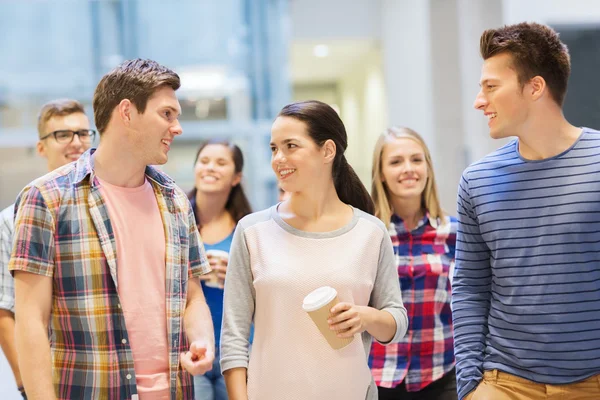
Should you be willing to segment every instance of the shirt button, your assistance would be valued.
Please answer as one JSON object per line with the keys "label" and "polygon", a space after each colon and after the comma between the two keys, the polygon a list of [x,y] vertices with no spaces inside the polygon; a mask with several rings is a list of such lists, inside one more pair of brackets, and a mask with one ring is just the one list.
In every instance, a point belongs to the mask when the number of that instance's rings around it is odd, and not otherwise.
{"label": "shirt button", "polygon": [[127,380],[130,380],[131,378],[131,374],[127,374],[126,377]]}
{"label": "shirt button", "polygon": [[121,308],[121,304],[118,304],[117,306],[120,310]]}
{"label": "shirt button", "polygon": [[127,343],[127,340],[126,339],[122,339],[122,343],[125,344]]}

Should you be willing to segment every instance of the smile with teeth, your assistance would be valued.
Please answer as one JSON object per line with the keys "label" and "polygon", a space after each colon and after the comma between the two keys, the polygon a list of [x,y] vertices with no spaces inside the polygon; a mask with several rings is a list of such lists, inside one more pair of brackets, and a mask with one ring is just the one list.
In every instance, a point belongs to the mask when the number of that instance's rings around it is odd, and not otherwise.
{"label": "smile with teeth", "polygon": [[294,172],[295,172],[295,169],[282,169],[284,170],[280,170],[279,173],[282,178],[284,178],[288,176]]}
{"label": "smile with teeth", "polygon": [[219,179],[215,176],[211,175],[205,175],[201,177],[204,181],[213,182],[215,182]]}
{"label": "smile with teeth", "polygon": [[162,140],[161,142],[167,146],[169,149],[170,147],[170,141],[166,140]]}
{"label": "smile with teeth", "polygon": [[496,117],[497,115],[497,113],[491,113],[489,114],[488,115],[488,119],[490,120]]}

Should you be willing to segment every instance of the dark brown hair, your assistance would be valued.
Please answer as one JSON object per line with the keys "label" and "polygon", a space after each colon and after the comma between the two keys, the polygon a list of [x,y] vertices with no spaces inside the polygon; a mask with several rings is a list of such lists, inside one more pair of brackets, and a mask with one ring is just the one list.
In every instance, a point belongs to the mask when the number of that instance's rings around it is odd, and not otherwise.
{"label": "dark brown hair", "polygon": [[[232,188],[230,192],[226,203],[225,208],[234,220],[236,224],[245,216],[252,212],[250,204],[240,183]],[[225,139],[211,139],[202,142],[198,150],[194,162],[195,166],[203,149],[209,145],[221,145],[227,147],[231,153],[235,168],[235,173],[242,173],[244,164],[243,154],[240,148],[236,145]],[[188,197],[192,203],[196,218],[196,222],[199,228],[201,227],[196,202],[197,189],[195,188],[188,193]]]}
{"label": "dark brown hair", "polygon": [[101,79],[95,90],[93,101],[95,124],[100,134],[106,129],[114,109],[122,100],[128,99],[136,106],[138,113],[143,113],[150,97],[154,94],[156,90],[166,85],[176,91],[180,86],[180,78],[176,73],[152,60],[140,59],[135,59],[124,62],[108,73]]}
{"label": "dark brown hair", "polygon": [[55,99],[43,105],[38,116],[38,133],[40,138],[49,133],[45,131],[46,125],[51,118],[58,116],[65,116],[77,113],[81,113],[85,114],[84,106],[79,101],[71,99]]}
{"label": "dark brown hair", "polygon": [[343,123],[336,111],[328,105],[322,102],[314,100],[291,103],[282,109],[278,116],[294,118],[305,123],[310,137],[320,148],[328,140],[332,140],[336,146],[336,153],[332,170],[334,183],[337,194],[342,202],[349,204],[370,214],[374,215],[374,205],[368,192],[353,169],[346,160],[344,153],[347,147],[347,134]]}
{"label": "dark brown hair", "polygon": [[561,42],[557,33],[549,27],[541,24],[525,22],[513,25],[507,25],[498,29],[485,30],[480,39],[480,49],[481,55],[484,60],[499,54],[506,53],[511,55],[513,65],[518,77],[521,88],[535,76],[540,76],[545,80],[552,97],[558,105],[562,106],[566,95],[568,79],[570,74],[570,57],[566,45]]}

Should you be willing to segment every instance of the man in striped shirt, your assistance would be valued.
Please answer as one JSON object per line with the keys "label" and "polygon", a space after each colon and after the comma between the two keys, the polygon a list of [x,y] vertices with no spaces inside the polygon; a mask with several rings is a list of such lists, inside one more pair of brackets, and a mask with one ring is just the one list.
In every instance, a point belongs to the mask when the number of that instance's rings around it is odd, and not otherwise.
{"label": "man in striped shirt", "polygon": [[487,116],[491,138],[517,136],[515,140],[467,168],[463,174],[459,188],[458,203],[459,222],[452,305],[453,309],[456,366],[459,398],[470,400],[493,399],[600,399],[600,183],[600,131],[572,126],[563,116],[562,107],[570,71],[570,60],[567,48],[550,27],[532,23],[523,23],[485,31],[481,37],[480,48],[484,63],[475,107]]}

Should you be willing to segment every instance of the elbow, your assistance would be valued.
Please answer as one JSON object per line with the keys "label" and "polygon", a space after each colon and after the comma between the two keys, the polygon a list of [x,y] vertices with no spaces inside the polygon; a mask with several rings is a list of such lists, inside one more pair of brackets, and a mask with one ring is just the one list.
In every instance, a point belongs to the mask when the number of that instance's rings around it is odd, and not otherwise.
{"label": "elbow", "polygon": [[396,326],[395,333],[389,343],[398,343],[403,339],[407,332],[409,323],[406,309],[402,306],[397,313],[393,314],[394,319]]}

